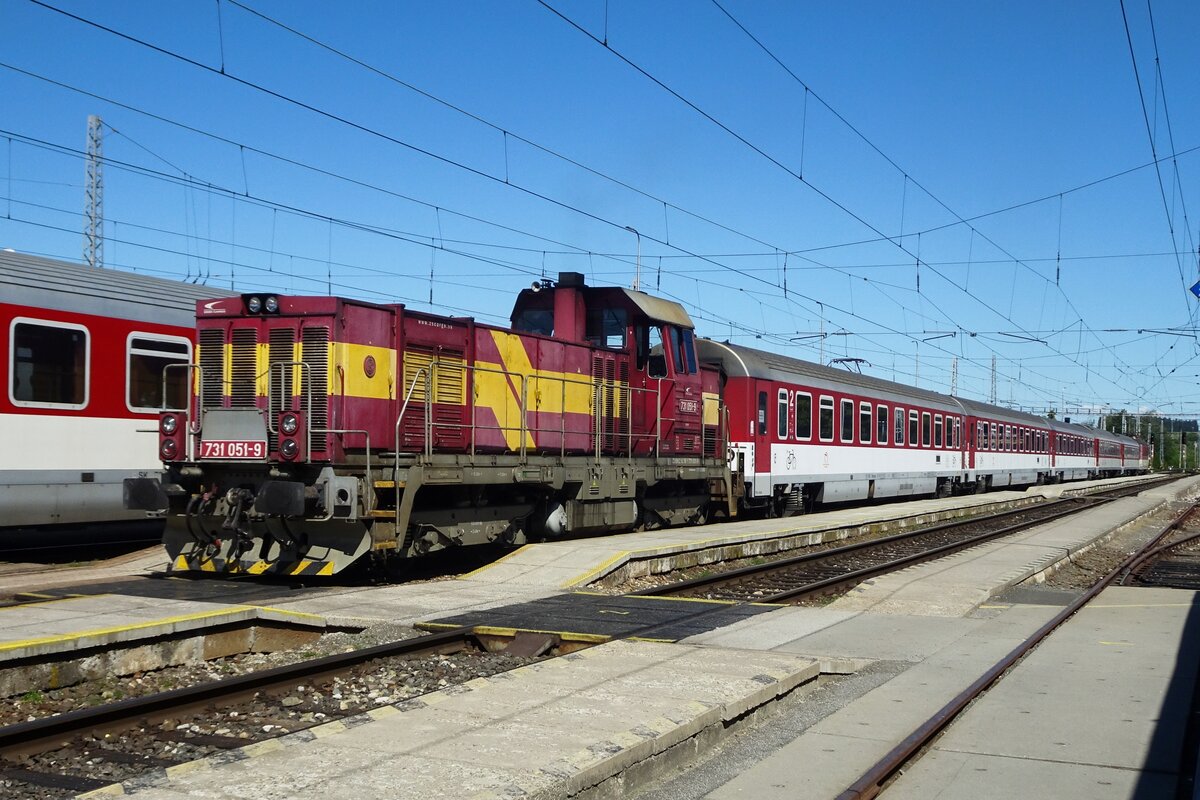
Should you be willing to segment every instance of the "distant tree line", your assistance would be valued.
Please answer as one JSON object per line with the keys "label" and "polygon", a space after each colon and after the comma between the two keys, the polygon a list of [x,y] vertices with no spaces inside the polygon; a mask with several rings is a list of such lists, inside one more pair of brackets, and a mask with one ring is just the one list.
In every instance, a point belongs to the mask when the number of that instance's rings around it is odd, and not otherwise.
{"label": "distant tree line", "polygon": [[1151,464],[1152,469],[1188,468],[1193,470],[1197,465],[1197,458],[1200,453],[1200,423],[1195,419],[1182,419],[1167,417],[1156,414],[1134,414],[1123,410],[1101,417],[1101,426],[1106,430],[1135,437],[1152,445]]}

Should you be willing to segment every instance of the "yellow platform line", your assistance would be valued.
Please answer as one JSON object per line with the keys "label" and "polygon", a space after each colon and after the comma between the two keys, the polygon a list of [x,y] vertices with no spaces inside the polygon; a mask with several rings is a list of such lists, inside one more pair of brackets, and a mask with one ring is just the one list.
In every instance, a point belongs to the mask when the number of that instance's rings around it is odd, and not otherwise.
{"label": "yellow platform line", "polygon": [[465,579],[480,574],[505,561],[516,556],[532,546],[533,545],[527,544],[515,550],[488,564],[482,566],[459,577],[459,579]]}
{"label": "yellow platform line", "polygon": [[0,642],[0,652],[72,641],[89,637],[97,637],[111,634],[169,626],[177,623],[216,618],[246,612],[253,613],[251,621],[264,619],[258,612],[264,610],[286,616],[292,616],[307,620],[318,620],[324,623],[324,619],[315,615],[248,605],[236,605],[210,611],[204,611],[166,617],[123,625],[74,631],[50,636],[6,642]]}

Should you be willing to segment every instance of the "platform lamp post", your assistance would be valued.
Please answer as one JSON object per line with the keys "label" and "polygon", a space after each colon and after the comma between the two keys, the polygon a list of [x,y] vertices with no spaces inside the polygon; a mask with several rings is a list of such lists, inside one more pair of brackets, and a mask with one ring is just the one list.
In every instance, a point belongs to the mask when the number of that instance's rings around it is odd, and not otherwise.
{"label": "platform lamp post", "polygon": [[637,238],[637,254],[635,278],[632,289],[636,291],[640,291],[640,270],[641,240],[640,233],[634,228],[630,226],[625,226],[624,230],[634,233]]}

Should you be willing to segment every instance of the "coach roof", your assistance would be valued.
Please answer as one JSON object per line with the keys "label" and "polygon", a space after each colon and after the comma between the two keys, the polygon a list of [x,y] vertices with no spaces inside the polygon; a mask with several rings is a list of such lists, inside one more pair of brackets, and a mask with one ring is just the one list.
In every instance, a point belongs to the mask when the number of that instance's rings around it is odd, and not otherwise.
{"label": "coach roof", "polygon": [[969,415],[1022,425],[1045,427],[1049,421],[1041,417],[992,405],[942,394],[874,377],[825,366],[777,354],[732,344],[705,339],[697,339],[698,355],[702,361],[720,363],[728,376],[749,377],[792,383],[808,379],[861,391],[876,398],[899,397],[911,402],[950,407]]}
{"label": "coach roof", "polygon": [[194,325],[196,301],[234,295],[232,291],[105,268],[94,268],[53,259],[0,250],[0,298],[15,305],[189,327]]}

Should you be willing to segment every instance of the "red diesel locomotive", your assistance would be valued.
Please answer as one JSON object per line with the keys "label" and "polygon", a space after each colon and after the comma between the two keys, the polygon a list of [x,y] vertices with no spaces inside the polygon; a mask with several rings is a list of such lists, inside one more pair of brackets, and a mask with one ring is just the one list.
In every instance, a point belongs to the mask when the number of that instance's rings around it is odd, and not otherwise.
{"label": "red diesel locomotive", "polygon": [[692,322],[680,305],[631,290],[587,287],[578,272],[519,293],[509,329],[381,305],[334,298],[251,295],[197,303],[198,359],[189,367],[195,392],[189,407],[161,415],[160,452],[167,468],[162,482],[136,478],[125,485],[130,507],[168,511],[164,540],[176,569],[330,575],[367,554],[409,557],[452,546],[700,521],[715,507],[731,514],[736,500],[727,461],[718,369],[698,363]]}

